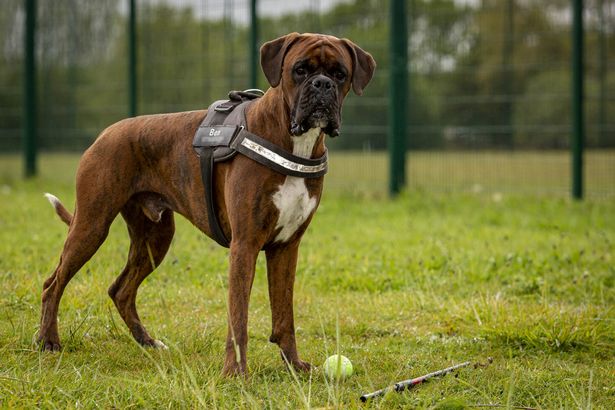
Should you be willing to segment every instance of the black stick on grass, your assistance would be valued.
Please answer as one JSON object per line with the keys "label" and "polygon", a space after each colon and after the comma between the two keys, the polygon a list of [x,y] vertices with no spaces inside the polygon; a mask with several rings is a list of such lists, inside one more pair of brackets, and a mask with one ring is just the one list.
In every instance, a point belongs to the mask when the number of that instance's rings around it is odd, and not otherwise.
{"label": "black stick on grass", "polygon": [[393,385],[380,390],[362,395],[359,399],[363,402],[375,397],[383,395],[390,391],[400,392],[409,389],[434,377],[443,376],[453,371],[471,365],[471,361],[469,361],[440,370],[415,378],[398,382]]}

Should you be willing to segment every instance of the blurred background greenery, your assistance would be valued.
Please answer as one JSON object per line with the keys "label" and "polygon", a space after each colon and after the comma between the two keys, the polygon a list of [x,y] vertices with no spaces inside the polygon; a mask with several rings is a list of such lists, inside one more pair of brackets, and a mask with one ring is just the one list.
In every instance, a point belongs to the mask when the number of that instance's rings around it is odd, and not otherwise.
{"label": "blurred background greenery", "polygon": [[[571,130],[571,0],[408,0],[409,56],[409,101],[407,113],[408,185],[448,189],[490,188],[489,175],[496,171],[516,184],[493,185],[493,189],[568,193],[570,183],[568,150]],[[39,147],[44,151],[80,152],[86,148],[104,127],[128,115],[128,0],[56,0],[38,2],[37,58]],[[250,0],[137,0],[137,104],[139,114],[200,109],[225,96],[228,90],[250,88],[249,71]],[[349,38],[374,55],[379,67],[363,97],[350,96],[344,107],[342,137],[327,142],[333,151],[347,151],[359,162],[345,178],[361,181],[374,172],[372,155],[381,155],[387,148],[389,71],[389,1],[366,0],[306,0],[289,3],[278,0],[258,0],[259,44],[292,31],[326,33]],[[586,174],[588,195],[615,195],[615,0],[585,0],[585,98],[587,165],[594,170]],[[17,152],[21,146],[24,0],[3,0],[0,16],[0,153]],[[469,182],[460,186],[450,164],[466,159],[465,169]],[[424,167],[412,172],[413,158],[426,158]],[[554,177],[551,163],[554,155],[562,163]],[[259,73],[258,86],[267,88],[266,79]],[[494,168],[491,164],[495,157],[503,158]]]}

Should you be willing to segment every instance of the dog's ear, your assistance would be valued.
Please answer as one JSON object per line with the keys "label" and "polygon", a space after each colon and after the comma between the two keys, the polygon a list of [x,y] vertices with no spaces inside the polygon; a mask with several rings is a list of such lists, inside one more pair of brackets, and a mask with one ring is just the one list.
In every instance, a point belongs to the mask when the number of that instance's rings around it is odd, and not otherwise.
{"label": "dog's ear", "polygon": [[376,67],[376,63],[372,56],[348,39],[342,39],[342,40],[350,52],[353,59],[353,64],[352,85],[354,92],[358,95],[362,95],[363,90],[370,81],[374,73]]}
{"label": "dog's ear", "polygon": [[260,54],[261,67],[268,81],[272,87],[278,86],[281,80],[282,71],[284,58],[291,45],[299,38],[300,34],[295,32],[265,43],[261,48]]}

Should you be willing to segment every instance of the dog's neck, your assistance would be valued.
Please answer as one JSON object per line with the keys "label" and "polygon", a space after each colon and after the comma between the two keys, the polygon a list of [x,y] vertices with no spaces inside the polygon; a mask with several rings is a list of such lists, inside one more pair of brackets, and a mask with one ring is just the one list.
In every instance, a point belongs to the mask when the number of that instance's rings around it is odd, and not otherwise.
{"label": "dog's neck", "polygon": [[322,131],[320,127],[316,128],[312,128],[303,134],[299,136],[292,136],[290,137],[293,144],[292,151],[294,155],[305,158],[311,158],[314,150],[314,148],[322,134]]}

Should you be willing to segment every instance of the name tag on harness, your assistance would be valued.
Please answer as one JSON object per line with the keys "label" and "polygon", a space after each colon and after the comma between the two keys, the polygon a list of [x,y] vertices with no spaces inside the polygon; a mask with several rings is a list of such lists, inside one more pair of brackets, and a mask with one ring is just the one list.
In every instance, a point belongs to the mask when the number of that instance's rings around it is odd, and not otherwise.
{"label": "name tag on harness", "polygon": [[233,138],[242,127],[234,125],[219,125],[215,126],[200,126],[193,141],[193,147],[214,147],[229,146]]}

